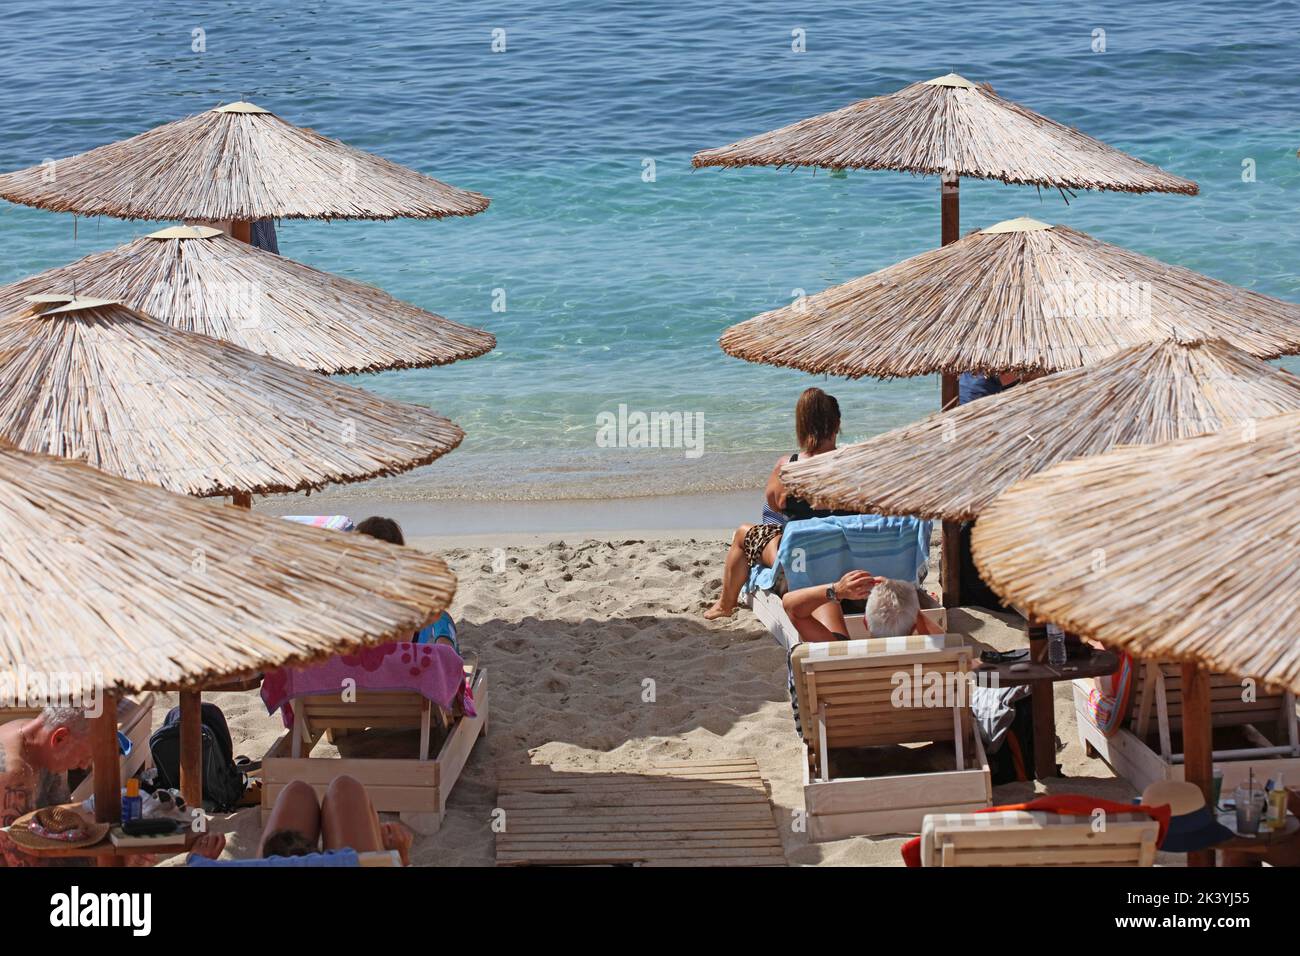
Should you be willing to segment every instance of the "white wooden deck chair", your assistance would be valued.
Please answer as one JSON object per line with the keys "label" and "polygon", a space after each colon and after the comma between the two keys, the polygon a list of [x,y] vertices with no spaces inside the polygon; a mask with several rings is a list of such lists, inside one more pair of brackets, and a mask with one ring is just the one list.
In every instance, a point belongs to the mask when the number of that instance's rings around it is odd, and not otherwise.
{"label": "white wooden deck chair", "polygon": [[[1210,675],[1211,727],[1240,727],[1253,747],[1214,751],[1214,760],[1251,759],[1273,756],[1300,757],[1300,743],[1294,694],[1290,692],[1268,692],[1262,687],[1230,675],[1215,673]],[[1167,662],[1145,661],[1134,676],[1132,730],[1141,739],[1147,739],[1152,730],[1153,718],[1161,756],[1171,763],[1182,763],[1183,755],[1172,750],[1172,734],[1182,729],[1183,697],[1181,665]]]}
{"label": "white wooden deck chair", "polygon": [[[1087,700],[1094,684],[1089,680],[1077,680],[1073,683],[1078,732],[1089,756],[1100,756],[1139,791],[1154,781],[1183,779],[1184,755],[1175,749],[1175,734],[1181,734],[1183,709],[1181,665],[1172,662],[1136,661],[1129,715],[1124,725],[1107,738],[1092,720]],[[1276,692],[1234,676],[1215,673],[1210,675],[1211,722],[1215,738],[1213,756],[1215,768],[1223,771],[1225,792],[1246,779],[1252,766],[1257,776],[1283,772],[1290,778],[1300,773],[1300,726],[1297,721],[1295,695],[1290,692]],[[1219,731],[1225,728],[1237,729],[1236,741],[1224,741]]]}
{"label": "white wooden deck chair", "polygon": [[1033,811],[993,811],[985,813],[953,814],[929,814],[924,819],[921,834],[921,866],[938,867],[1045,866],[1153,866],[1159,824],[1144,814],[1111,814],[1097,822],[1090,816],[1066,815]]}
{"label": "white wooden deck chair", "polygon": [[[338,694],[303,696],[291,701],[295,725],[268,752],[263,762],[262,816],[265,822],[280,792],[293,780],[304,780],[321,795],[335,777],[346,772],[365,785],[376,812],[398,812],[404,822],[420,833],[436,832],[446,811],[447,800],[480,733],[487,734],[489,700],[486,670],[466,665],[477,715],[452,717],[418,693],[407,691],[357,691],[355,700],[344,702]],[[310,753],[321,737],[357,734],[372,730],[404,730],[419,730],[418,744],[409,756],[392,758],[312,757]]]}
{"label": "white wooden deck chair", "polygon": [[[953,812],[988,806],[992,795],[989,768],[970,708],[968,672],[974,668],[975,649],[963,635],[924,635],[797,645],[791,655],[801,734],[805,743],[805,797],[810,837],[815,840],[895,832],[917,832],[926,813],[938,810]],[[835,750],[938,742],[952,745],[951,768],[941,772],[879,777],[840,777],[835,774]]]}
{"label": "white wooden deck chair", "polygon": [[[120,698],[117,705],[118,728],[131,742],[131,752],[120,760],[122,784],[153,765],[149,742],[152,731],[152,714],[154,703],[153,692],[146,692],[133,698]],[[0,708],[0,724],[15,720],[29,720],[41,713],[41,708]],[[87,799],[95,792],[93,772],[84,777],[72,791],[71,798],[78,803]]]}

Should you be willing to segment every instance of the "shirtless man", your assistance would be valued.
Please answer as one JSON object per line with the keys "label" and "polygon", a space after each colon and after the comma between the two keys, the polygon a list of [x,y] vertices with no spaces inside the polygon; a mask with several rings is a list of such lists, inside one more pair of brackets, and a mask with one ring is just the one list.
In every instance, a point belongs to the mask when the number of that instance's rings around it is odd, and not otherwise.
{"label": "shirtless man", "polygon": [[[70,801],[65,774],[72,769],[88,769],[91,764],[91,724],[81,709],[62,707],[47,707],[40,715],[28,721],[14,720],[0,725],[0,826],[6,827],[31,810]],[[0,866],[33,866],[40,862],[16,847],[6,833],[0,833]]]}

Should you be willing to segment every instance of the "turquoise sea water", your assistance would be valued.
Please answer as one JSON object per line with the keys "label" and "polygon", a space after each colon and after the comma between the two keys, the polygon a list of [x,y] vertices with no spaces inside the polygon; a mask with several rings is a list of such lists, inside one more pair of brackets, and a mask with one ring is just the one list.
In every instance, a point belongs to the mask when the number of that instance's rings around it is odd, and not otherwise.
{"label": "turquoise sea water", "polygon": [[[690,170],[690,154],[951,70],[1201,184],[1201,196],[1081,195],[1067,205],[1058,195],[972,180],[962,184],[963,230],[1019,215],[1068,223],[1102,238],[1272,295],[1299,299],[1300,97],[1294,56],[1300,42],[1300,4],[1289,2],[907,3],[825,1],[800,12],[780,3],[662,3],[438,4],[409,2],[47,3],[5,0],[0,7],[0,167],[10,169],[68,155],[243,96],[302,124],[493,198],[482,216],[440,222],[282,223],[282,253],[352,277],[499,336],[496,353],[454,366],[355,379],[386,396],[432,405],[461,424],[470,436],[460,450],[416,474],[380,485],[376,493],[476,496],[637,494],[754,485],[792,440],[790,410],[800,389],[815,381],[841,398],[847,438],[864,437],[932,411],[939,390],[934,380],[833,382],[729,359],[715,345],[720,330],[752,315],[922,251],[938,242],[938,182],[885,171],[844,176],[770,170]],[[10,281],[153,230],[151,224],[83,221],[5,204],[0,207],[0,281]],[[704,414],[704,455],[598,446],[597,415],[628,409]],[[505,30],[505,52],[492,52],[493,30]],[[506,312],[492,311],[495,289],[505,289]],[[790,49],[796,28],[806,35],[806,53]],[[1105,30],[1105,53],[1092,51],[1097,29]],[[193,52],[194,30],[203,30],[206,51]],[[1255,182],[1241,178],[1246,159],[1254,160]]]}

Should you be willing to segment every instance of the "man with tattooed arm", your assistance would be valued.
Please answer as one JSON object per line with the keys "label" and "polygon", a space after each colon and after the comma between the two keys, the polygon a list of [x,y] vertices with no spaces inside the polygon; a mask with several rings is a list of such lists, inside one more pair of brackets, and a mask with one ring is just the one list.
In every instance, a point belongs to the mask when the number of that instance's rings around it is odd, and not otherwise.
{"label": "man with tattooed arm", "polygon": [[[72,769],[88,769],[91,765],[91,723],[82,710],[68,707],[48,707],[32,720],[15,720],[0,725],[0,826],[6,827],[31,810],[70,801],[65,774]],[[7,833],[0,832],[0,866],[33,866],[41,862],[15,846]]]}

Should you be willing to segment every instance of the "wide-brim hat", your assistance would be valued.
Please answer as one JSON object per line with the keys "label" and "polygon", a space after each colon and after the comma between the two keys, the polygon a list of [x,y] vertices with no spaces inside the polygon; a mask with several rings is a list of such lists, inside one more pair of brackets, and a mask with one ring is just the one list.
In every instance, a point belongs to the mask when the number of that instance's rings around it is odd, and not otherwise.
{"label": "wide-brim hat", "polygon": [[86,819],[83,814],[77,813],[82,821],[81,826],[86,835],[76,840],[56,840],[41,835],[31,830],[31,825],[37,814],[42,813],[43,808],[25,814],[13,823],[9,829],[9,835],[13,842],[20,847],[37,850],[60,848],[79,848],[93,845],[101,841],[110,829],[110,823],[101,823]]}
{"label": "wide-brim hat", "polygon": [[1169,806],[1171,815],[1166,836],[1159,849],[1165,852],[1186,853],[1207,849],[1235,836],[1232,830],[1218,823],[1200,788],[1194,784],[1182,781],[1159,781],[1149,785],[1142,793],[1141,804],[1148,806]]}

